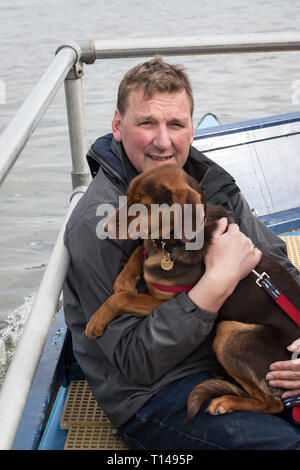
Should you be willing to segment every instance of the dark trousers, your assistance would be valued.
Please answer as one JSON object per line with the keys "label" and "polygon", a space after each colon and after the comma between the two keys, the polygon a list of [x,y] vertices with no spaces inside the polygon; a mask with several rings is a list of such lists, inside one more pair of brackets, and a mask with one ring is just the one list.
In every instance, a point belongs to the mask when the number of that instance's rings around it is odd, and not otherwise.
{"label": "dark trousers", "polygon": [[205,412],[208,402],[204,403],[198,414],[192,420],[185,424],[187,398],[194,386],[211,377],[208,373],[199,373],[174,381],[154,396],[126,423],[120,427],[119,431],[128,448],[134,450],[285,450],[300,450],[300,427],[293,423],[289,409],[278,415],[241,411],[217,416],[212,416]]}

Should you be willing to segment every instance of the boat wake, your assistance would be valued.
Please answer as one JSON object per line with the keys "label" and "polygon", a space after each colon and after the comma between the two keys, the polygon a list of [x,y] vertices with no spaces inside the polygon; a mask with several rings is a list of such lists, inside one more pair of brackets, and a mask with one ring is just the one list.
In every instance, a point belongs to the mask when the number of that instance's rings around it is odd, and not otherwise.
{"label": "boat wake", "polygon": [[0,388],[3,383],[8,367],[13,356],[18,343],[21,337],[23,330],[25,324],[32,307],[34,301],[35,295],[27,295],[24,299],[24,303],[6,317],[4,325],[0,331]]}

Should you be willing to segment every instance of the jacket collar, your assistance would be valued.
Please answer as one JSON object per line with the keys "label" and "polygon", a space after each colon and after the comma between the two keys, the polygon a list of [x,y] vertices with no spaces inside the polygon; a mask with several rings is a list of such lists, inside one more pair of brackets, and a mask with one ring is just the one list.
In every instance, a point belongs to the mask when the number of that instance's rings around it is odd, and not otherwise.
{"label": "jacket collar", "polygon": [[[128,185],[134,177],[139,174],[128,158],[121,142],[117,142],[111,133],[97,139],[92,145],[88,152],[87,158],[93,178],[97,174],[100,165],[106,169],[110,168],[115,176],[119,175],[122,180]],[[209,169],[209,165],[206,162],[199,158],[199,154],[204,157],[205,156],[191,146],[188,158],[186,163],[184,166],[185,171],[191,175],[196,174],[200,177],[199,181],[201,182]]]}
{"label": "jacket collar", "polygon": [[[187,160],[183,168],[190,176],[196,177],[205,193],[206,199],[214,203],[223,204],[230,194],[239,190],[235,183],[234,178],[216,163],[192,146],[190,146],[189,155]],[[100,167],[119,183],[121,182],[126,189],[134,177],[138,175],[137,171],[133,166],[128,158],[121,142],[117,142],[111,133],[97,139],[88,151],[87,158],[93,178],[97,173]],[[224,196],[220,193],[224,192]]]}
{"label": "jacket collar", "polygon": [[111,148],[112,152],[119,158],[122,163],[123,168],[126,179],[127,184],[129,185],[129,184],[133,178],[137,176],[139,174],[128,158],[121,142],[117,142],[112,136]]}

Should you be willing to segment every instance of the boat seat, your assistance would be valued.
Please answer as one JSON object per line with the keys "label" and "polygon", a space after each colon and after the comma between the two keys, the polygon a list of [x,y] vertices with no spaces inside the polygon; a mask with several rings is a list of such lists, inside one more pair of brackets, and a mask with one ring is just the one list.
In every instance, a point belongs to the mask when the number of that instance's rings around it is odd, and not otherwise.
{"label": "boat seat", "polygon": [[300,228],[300,187],[299,183],[300,161],[300,112],[293,113],[237,123],[196,130],[193,146],[217,163],[232,175],[249,203],[252,210],[259,218],[277,234],[293,229]]}

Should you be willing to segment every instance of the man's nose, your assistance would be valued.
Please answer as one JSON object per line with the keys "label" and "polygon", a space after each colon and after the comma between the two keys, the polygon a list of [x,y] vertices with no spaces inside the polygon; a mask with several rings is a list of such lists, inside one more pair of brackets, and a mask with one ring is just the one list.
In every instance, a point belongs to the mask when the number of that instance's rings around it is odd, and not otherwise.
{"label": "man's nose", "polygon": [[157,127],[153,143],[157,149],[161,150],[159,151],[164,151],[169,149],[171,145],[171,141],[169,133],[167,126],[163,125]]}

